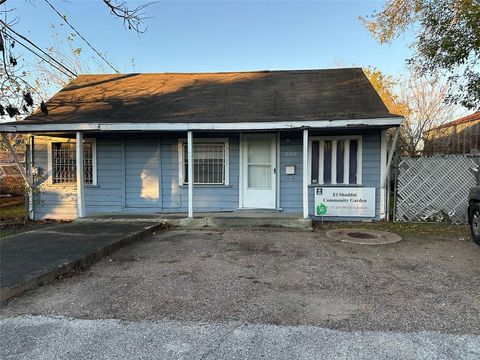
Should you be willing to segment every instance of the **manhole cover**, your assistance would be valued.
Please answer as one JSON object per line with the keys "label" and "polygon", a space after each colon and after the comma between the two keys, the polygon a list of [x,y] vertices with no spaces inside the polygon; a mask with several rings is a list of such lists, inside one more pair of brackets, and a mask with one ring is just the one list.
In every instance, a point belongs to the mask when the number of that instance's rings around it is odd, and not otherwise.
{"label": "manhole cover", "polygon": [[390,232],[377,230],[351,229],[336,229],[327,231],[326,235],[330,238],[340,241],[354,244],[369,245],[378,245],[394,243],[401,241],[402,238],[398,235]]}
{"label": "manhole cover", "polygon": [[350,232],[345,235],[348,235],[350,237],[354,238],[363,239],[372,239],[376,238],[376,236],[369,233],[361,232]]}

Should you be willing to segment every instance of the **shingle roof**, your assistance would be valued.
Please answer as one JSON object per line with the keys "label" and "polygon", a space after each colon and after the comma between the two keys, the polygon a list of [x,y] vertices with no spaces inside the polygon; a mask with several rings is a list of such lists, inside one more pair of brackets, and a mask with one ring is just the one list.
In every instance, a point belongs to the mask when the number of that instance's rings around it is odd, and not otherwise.
{"label": "shingle roof", "polygon": [[336,120],[397,117],[388,111],[361,68],[345,68],[343,69],[209,73],[163,73],[141,74],[81,75],[56,94],[47,102],[48,117],[38,110],[24,120],[19,124],[120,123],[128,122],[157,123],[185,123],[208,122],[216,123],[239,122],[257,122],[311,120]]}

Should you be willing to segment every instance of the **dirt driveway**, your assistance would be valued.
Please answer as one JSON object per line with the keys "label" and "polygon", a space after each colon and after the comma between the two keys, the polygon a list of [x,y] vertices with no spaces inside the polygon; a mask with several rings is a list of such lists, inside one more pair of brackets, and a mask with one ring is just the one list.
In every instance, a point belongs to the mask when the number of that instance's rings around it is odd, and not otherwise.
{"label": "dirt driveway", "polygon": [[175,230],[155,235],[149,239],[121,249],[84,272],[37,289],[7,303],[2,310],[2,317],[11,317],[23,314],[58,315],[90,319],[160,320],[164,319],[213,322],[226,322],[237,321],[256,324],[313,325],[343,330],[373,330],[416,331],[431,330],[461,334],[480,334],[480,247],[468,241],[425,236],[409,237],[396,244],[377,246],[352,245],[327,239],[322,231],[313,232],[229,230],[225,231],[193,231]]}

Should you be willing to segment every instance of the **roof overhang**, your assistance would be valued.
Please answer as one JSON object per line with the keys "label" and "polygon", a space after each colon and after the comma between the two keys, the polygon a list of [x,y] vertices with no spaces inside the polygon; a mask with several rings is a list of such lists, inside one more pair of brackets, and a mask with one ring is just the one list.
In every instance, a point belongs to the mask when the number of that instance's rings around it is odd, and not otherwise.
{"label": "roof overhang", "polygon": [[140,122],[130,123],[64,123],[21,124],[21,121],[17,123],[0,124],[0,132],[13,133],[21,132],[26,133],[40,132],[75,131],[104,131],[108,132],[125,131],[186,131],[190,130],[195,131],[226,131],[275,130],[302,129],[311,128],[319,129],[326,128],[347,128],[380,127],[393,127],[400,126],[403,120],[403,117],[390,117],[386,118],[353,119],[343,120],[319,120],[297,121],[255,122],[231,122],[217,123],[213,122],[197,123],[144,123]]}

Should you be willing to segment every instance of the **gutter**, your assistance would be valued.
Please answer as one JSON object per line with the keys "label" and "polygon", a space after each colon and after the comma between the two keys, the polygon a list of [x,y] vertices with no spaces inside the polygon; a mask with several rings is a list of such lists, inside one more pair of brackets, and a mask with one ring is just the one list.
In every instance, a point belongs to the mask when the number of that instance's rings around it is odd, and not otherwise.
{"label": "gutter", "polygon": [[318,120],[296,121],[242,122],[216,123],[209,122],[197,123],[167,123],[163,122],[141,123],[94,123],[56,124],[52,123],[46,124],[14,124],[10,123],[4,125],[0,124],[0,132],[12,133],[19,132],[46,132],[69,131],[204,131],[208,130],[212,131],[216,130],[223,131],[278,130],[314,128],[320,129],[325,128],[368,127],[392,127],[402,125],[403,117],[390,117],[388,118],[352,119],[342,120]]}

